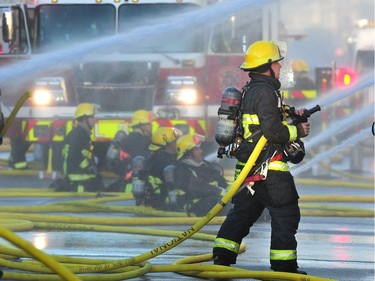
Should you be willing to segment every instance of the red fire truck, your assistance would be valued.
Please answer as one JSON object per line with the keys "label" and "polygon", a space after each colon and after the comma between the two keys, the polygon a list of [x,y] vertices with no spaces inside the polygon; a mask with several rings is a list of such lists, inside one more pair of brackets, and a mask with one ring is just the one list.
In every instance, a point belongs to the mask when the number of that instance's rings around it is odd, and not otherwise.
{"label": "red fire truck", "polygon": [[[15,62],[18,58],[25,58],[19,65],[26,64],[24,75],[15,75],[5,81],[0,81],[4,103],[11,108],[22,93],[27,90],[31,92],[31,97],[20,111],[10,138],[18,138],[30,143],[59,144],[72,126],[72,117],[76,105],[81,102],[95,103],[100,107],[93,135],[96,144],[105,153],[107,146],[119,129],[125,128],[133,111],[141,108],[151,110],[160,117],[154,126],[171,124],[185,132],[204,134],[209,141],[214,141],[214,132],[223,89],[229,86],[241,87],[247,78],[239,68],[248,45],[257,40],[276,40],[278,35],[277,26],[278,22],[277,3],[245,5],[238,7],[230,1],[194,0],[70,0],[35,0],[31,1],[19,1],[11,5],[2,4],[2,52],[0,56],[1,72],[8,72],[4,67],[5,61]],[[10,75],[13,68],[7,68]]]}

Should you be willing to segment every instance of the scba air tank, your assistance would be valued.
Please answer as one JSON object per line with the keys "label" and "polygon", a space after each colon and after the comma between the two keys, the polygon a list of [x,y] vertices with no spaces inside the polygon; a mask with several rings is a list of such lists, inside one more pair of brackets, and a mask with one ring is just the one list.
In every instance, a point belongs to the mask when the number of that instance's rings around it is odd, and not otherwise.
{"label": "scba air tank", "polygon": [[145,157],[141,156],[137,156],[132,159],[132,191],[134,198],[139,199],[143,199],[145,195],[145,181],[142,177],[142,172],[144,171],[145,161]]}
{"label": "scba air tank", "polygon": [[222,98],[221,105],[218,111],[218,120],[216,128],[215,139],[218,144],[223,147],[230,145],[234,140],[236,132],[237,122],[238,117],[240,109],[242,93],[238,89],[234,87],[227,87],[223,92]]}

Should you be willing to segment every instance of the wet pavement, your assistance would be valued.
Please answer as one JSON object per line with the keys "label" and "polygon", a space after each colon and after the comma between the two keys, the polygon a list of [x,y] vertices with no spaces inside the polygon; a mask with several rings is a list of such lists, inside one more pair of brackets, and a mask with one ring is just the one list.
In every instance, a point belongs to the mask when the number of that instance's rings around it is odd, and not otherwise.
{"label": "wet pavement", "polygon": [[[1,178],[0,216],[11,218],[18,212],[30,217],[41,214],[45,217],[68,217],[83,218],[82,225],[92,217],[111,219],[132,218],[131,226],[116,221],[116,227],[133,227],[137,230],[121,229],[110,229],[108,225],[102,224],[103,229],[86,228],[81,229],[73,222],[69,222],[61,229],[56,229],[41,222],[35,224],[33,229],[14,232],[40,249],[45,253],[70,257],[88,258],[95,260],[126,260],[141,256],[150,256],[147,260],[154,269],[131,280],[203,280],[200,278],[173,273],[171,267],[163,268],[159,266],[168,266],[182,258],[190,257],[194,260],[196,256],[207,254],[211,252],[214,237],[220,226],[220,219],[214,218],[217,223],[204,225],[198,233],[209,234],[198,239],[189,238],[180,244],[159,255],[157,252],[172,245],[178,235],[189,233],[195,223],[181,216],[179,223],[174,225],[167,225],[162,220],[142,225],[138,223],[140,217],[155,218],[155,213],[140,215],[132,212],[100,210],[78,211],[73,208],[63,211],[59,209],[37,212],[32,208],[40,208],[61,202],[94,199],[94,194],[87,197],[74,197],[70,196],[56,197],[49,195],[48,187],[50,180],[41,180],[32,175],[27,176],[3,174]],[[350,281],[355,280],[374,281],[374,221],[373,217],[374,203],[368,198],[374,198],[373,181],[365,183],[356,181],[343,183],[336,179],[317,180],[313,179],[307,184],[302,182],[307,179],[296,178],[301,200],[302,218],[297,236],[298,244],[298,256],[300,268],[310,274],[304,279],[290,279],[294,280],[335,280]],[[237,264],[232,267],[251,271],[270,272],[268,255],[270,239],[270,226],[266,215],[252,228],[251,232],[244,240],[246,251],[239,256]],[[134,200],[99,203],[108,206],[120,208],[134,206]],[[212,265],[211,260],[199,260],[193,267],[197,270],[199,265]],[[27,189],[21,195],[11,196],[12,192],[22,188]],[[233,275],[229,280],[260,280],[262,279],[242,278]],[[109,280],[109,273],[104,273],[99,280]],[[43,195],[32,194],[33,190],[46,191]],[[16,272],[12,268],[2,267],[4,272]],[[7,205],[15,209],[6,210]],[[312,195],[321,197],[313,200]],[[348,197],[355,199],[346,202]],[[25,211],[24,206],[30,206]],[[142,230],[146,233],[137,233]],[[163,230],[167,232],[157,233]]]}

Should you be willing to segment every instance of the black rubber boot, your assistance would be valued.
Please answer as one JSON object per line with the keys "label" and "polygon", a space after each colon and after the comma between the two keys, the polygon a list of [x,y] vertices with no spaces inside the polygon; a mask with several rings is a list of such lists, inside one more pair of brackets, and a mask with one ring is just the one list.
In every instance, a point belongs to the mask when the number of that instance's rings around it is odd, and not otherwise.
{"label": "black rubber boot", "polygon": [[297,271],[293,272],[294,273],[305,275],[307,275],[307,272],[302,270],[295,270]]}
{"label": "black rubber boot", "polygon": [[306,271],[295,269],[297,270],[284,271],[286,270],[275,270],[273,271],[280,272],[294,273],[296,274],[307,275],[307,272]]}
{"label": "black rubber boot", "polygon": [[216,256],[214,259],[214,265],[219,265],[226,266],[230,267],[230,264],[226,258],[221,256]]}

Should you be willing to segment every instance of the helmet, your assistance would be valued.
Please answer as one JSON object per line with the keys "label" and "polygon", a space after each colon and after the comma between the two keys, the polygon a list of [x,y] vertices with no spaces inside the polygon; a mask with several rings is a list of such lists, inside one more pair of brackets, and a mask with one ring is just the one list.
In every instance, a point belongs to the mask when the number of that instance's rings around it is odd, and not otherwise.
{"label": "helmet", "polygon": [[258,41],[249,46],[246,52],[245,59],[240,68],[244,70],[250,70],[282,60],[284,57],[281,56],[280,50],[279,46],[275,43],[271,41]]}
{"label": "helmet", "polygon": [[151,143],[149,147],[150,150],[155,151],[168,144],[174,141],[180,136],[183,134],[180,130],[170,127],[158,127],[152,135],[151,142]]}
{"label": "helmet", "polygon": [[177,154],[177,160],[178,160],[187,152],[196,147],[200,147],[203,142],[204,142],[205,138],[204,136],[196,134],[192,135],[185,135],[181,137],[177,140],[176,146]]}
{"label": "helmet", "polygon": [[81,117],[88,116],[94,116],[95,110],[95,108],[93,104],[89,103],[82,103],[78,105],[75,111],[75,113],[74,118],[77,119]]}
{"label": "helmet", "polygon": [[293,71],[300,72],[308,72],[309,70],[309,68],[307,62],[303,60],[299,59],[293,61],[291,66]]}
{"label": "helmet", "polygon": [[134,112],[131,118],[131,122],[130,126],[136,126],[142,124],[147,124],[152,122],[154,118],[152,112],[145,110],[138,110]]}

